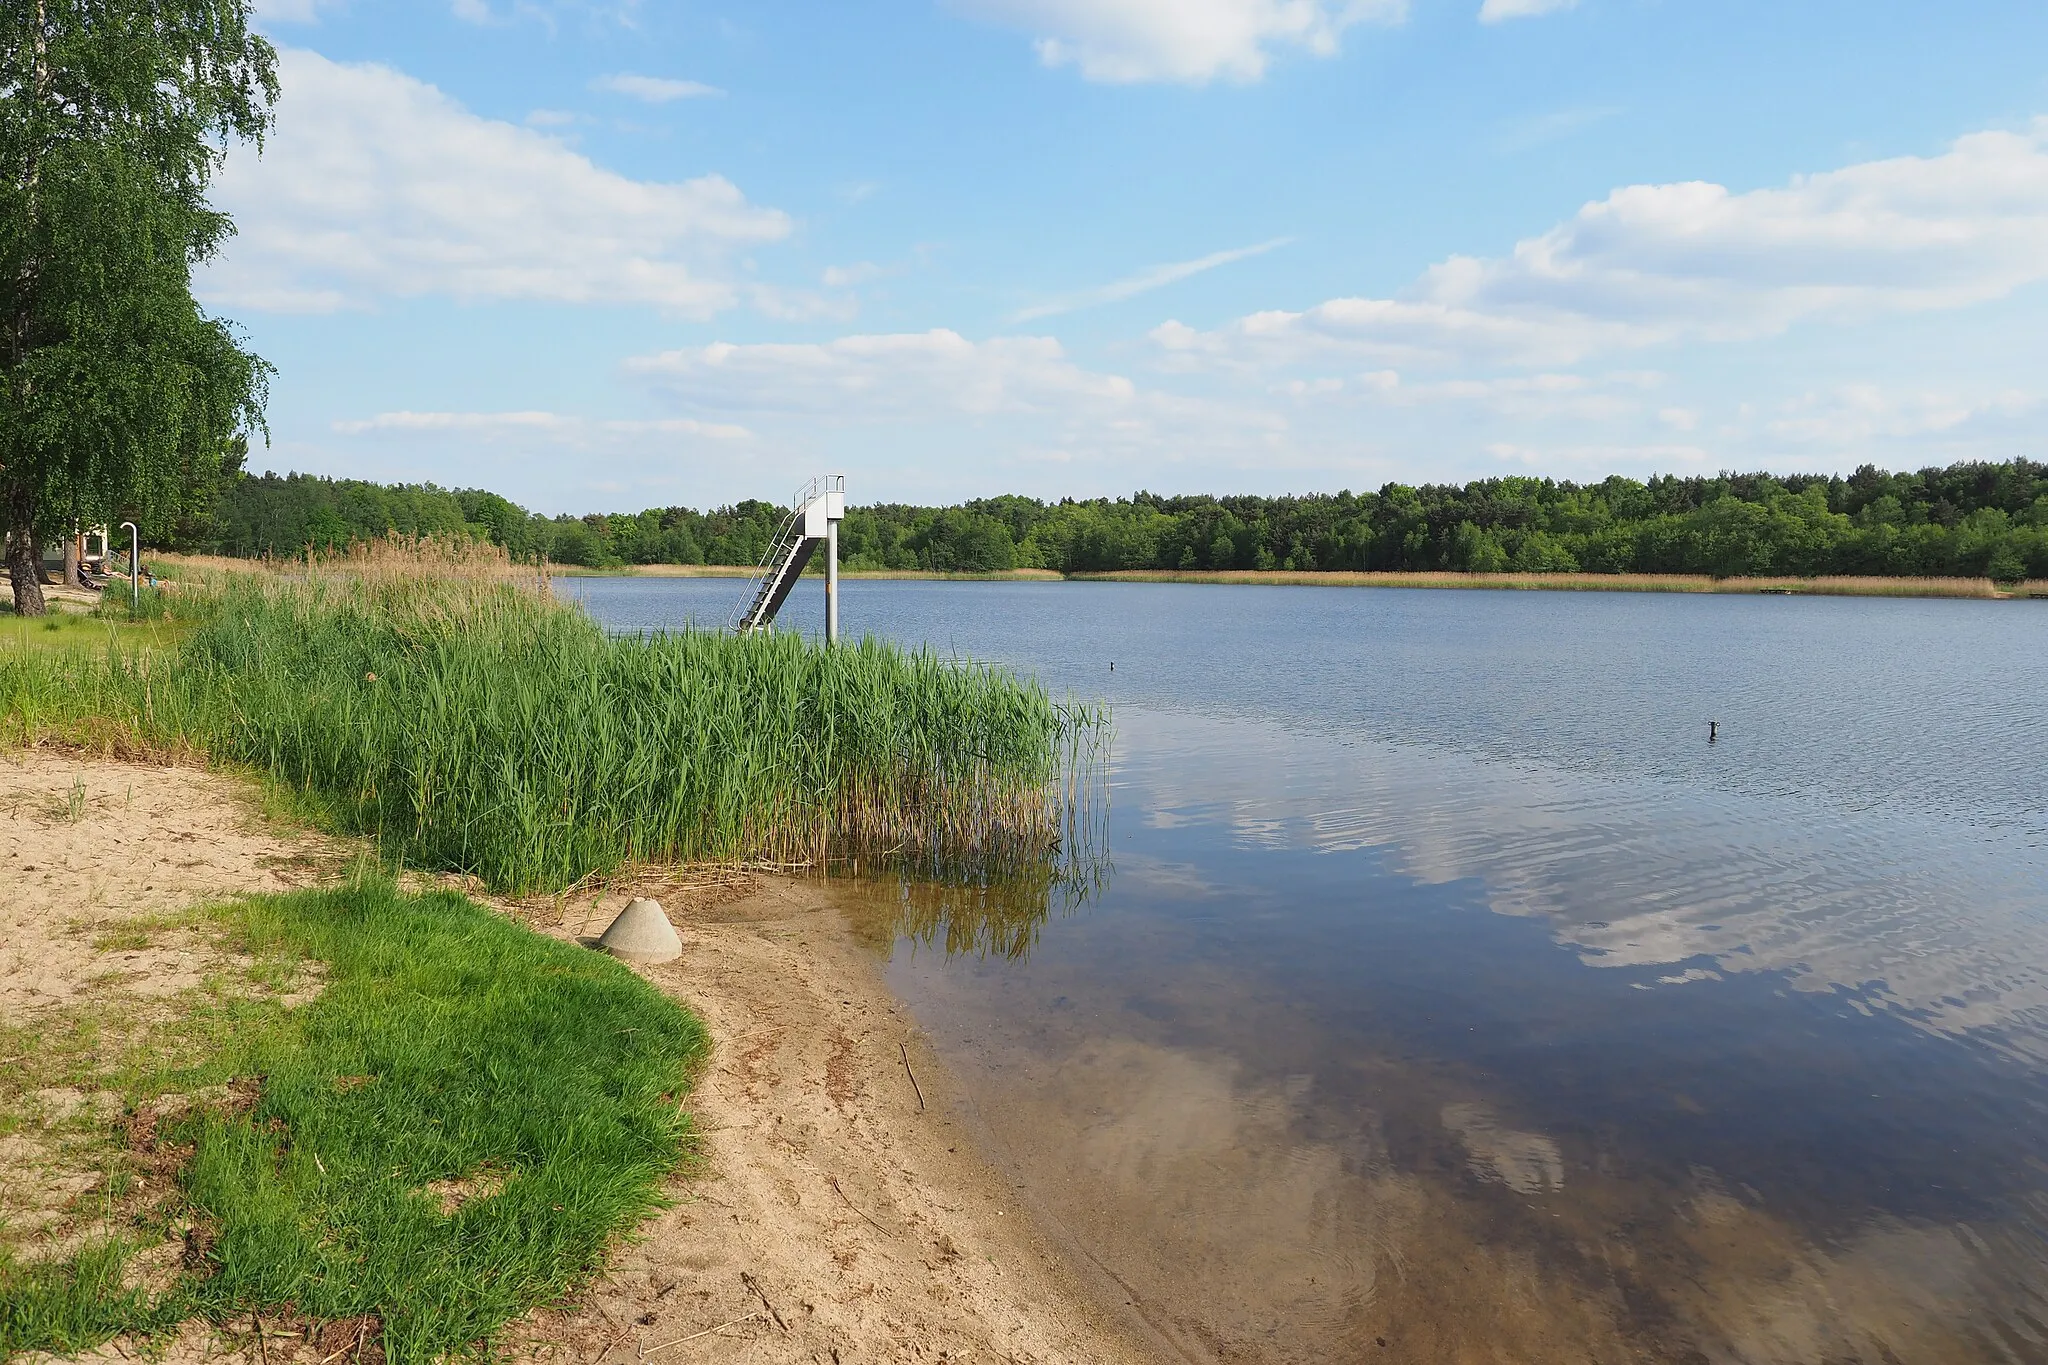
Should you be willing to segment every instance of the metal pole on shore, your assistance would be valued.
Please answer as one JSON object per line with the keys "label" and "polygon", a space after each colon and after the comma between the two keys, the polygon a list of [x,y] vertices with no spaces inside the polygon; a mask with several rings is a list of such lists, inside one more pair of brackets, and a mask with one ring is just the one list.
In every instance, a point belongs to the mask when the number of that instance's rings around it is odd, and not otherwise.
{"label": "metal pole on shore", "polygon": [[131,531],[131,614],[139,614],[139,530],[133,522],[124,521],[121,525]]}
{"label": "metal pole on shore", "polygon": [[839,519],[834,517],[827,520],[826,549],[826,632],[828,644],[836,645],[839,638],[839,580],[838,547]]}

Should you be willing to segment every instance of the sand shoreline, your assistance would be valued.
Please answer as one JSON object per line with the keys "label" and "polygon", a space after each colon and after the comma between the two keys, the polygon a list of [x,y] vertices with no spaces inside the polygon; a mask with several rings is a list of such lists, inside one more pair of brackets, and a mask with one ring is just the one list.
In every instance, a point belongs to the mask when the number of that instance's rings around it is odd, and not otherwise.
{"label": "sand shoreline", "polygon": [[[1127,583],[1475,590],[1615,592],[1936,598],[1979,600],[2048,600],[2048,579],[2003,586],[1984,578],[1853,576],[1778,576],[1721,578],[1690,574],[1383,572],[1265,570],[1138,570],[1061,572],[1043,569],[1019,569],[987,573],[952,573],[909,570],[842,570],[842,579],[872,581],[1122,582]],[[633,565],[610,569],[554,569],[559,577],[740,578],[752,576],[752,569],[725,566]]]}
{"label": "sand shoreline", "polygon": [[[1148,1361],[1139,1336],[1067,1266],[972,1139],[967,1101],[882,978],[880,958],[823,884],[724,873],[681,873],[612,884],[601,897],[518,903],[476,898],[544,933],[576,940],[599,931],[629,894],[660,896],[686,941],[680,961],[639,971],[705,1019],[715,1051],[684,1104],[702,1133],[700,1166],[669,1183],[672,1206],[634,1231],[592,1286],[506,1329],[501,1347],[521,1359],[592,1362],[626,1348],[667,1361],[998,1360],[1035,1364]],[[160,1008],[220,963],[204,936],[160,930],[152,920],[210,898],[326,882],[346,870],[351,847],[265,821],[250,781],[38,748],[0,754],[0,820],[11,825],[10,873],[0,891],[0,1022],[24,1026],[54,1010]],[[0,1209],[37,1244],[64,1245],[72,1200],[90,1203],[98,1176],[69,1158],[54,1128],[48,1141],[27,1130],[0,1143]],[[250,1352],[249,1342],[189,1325],[165,1357],[172,1363]],[[119,1107],[117,1094],[47,1094],[34,1102],[71,1112]],[[95,1361],[124,1359],[118,1341],[89,1354]]]}
{"label": "sand shoreline", "polygon": [[1143,1324],[1120,1319],[1059,1254],[1013,1186],[982,1154],[966,1095],[927,1046],[913,1016],[887,989],[874,948],[861,942],[827,884],[764,877],[733,899],[706,897],[657,876],[612,886],[598,902],[582,901],[550,932],[588,939],[631,894],[661,898],[686,945],[676,963],[635,969],[703,1016],[715,1039],[713,1059],[687,1103],[704,1133],[704,1170],[675,1184],[676,1206],[653,1219],[570,1311],[536,1319],[528,1355],[591,1360],[625,1323],[642,1350],[704,1330],[720,1336],[711,1358],[730,1362],[883,1359],[1136,1363],[1155,1358],[1137,1342]]}

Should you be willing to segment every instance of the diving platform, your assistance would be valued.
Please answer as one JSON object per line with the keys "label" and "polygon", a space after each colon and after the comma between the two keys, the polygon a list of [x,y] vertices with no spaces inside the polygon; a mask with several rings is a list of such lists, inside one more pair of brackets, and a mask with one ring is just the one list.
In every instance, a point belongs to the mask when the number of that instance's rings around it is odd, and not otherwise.
{"label": "diving platform", "polygon": [[729,623],[734,631],[744,634],[769,628],[815,554],[822,548],[825,558],[827,642],[837,643],[838,635],[838,530],[845,511],[845,476],[827,475],[812,479],[794,495],[751,582],[749,592]]}

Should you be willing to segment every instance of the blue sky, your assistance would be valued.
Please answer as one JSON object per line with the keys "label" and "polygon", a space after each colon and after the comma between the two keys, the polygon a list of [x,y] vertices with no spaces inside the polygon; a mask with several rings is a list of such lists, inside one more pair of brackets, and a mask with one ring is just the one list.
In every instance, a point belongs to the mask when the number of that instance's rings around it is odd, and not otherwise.
{"label": "blue sky", "polygon": [[813,472],[845,471],[855,501],[1172,492],[1294,492],[1491,476],[1905,467],[2048,451],[2048,7],[2029,3],[1875,4],[1670,0],[911,0],[869,4],[599,0],[260,0],[261,24],[284,53],[279,125],[262,154],[234,152],[216,190],[242,231],[199,288],[278,367],[264,467],[492,488],[548,512],[780,497]]}

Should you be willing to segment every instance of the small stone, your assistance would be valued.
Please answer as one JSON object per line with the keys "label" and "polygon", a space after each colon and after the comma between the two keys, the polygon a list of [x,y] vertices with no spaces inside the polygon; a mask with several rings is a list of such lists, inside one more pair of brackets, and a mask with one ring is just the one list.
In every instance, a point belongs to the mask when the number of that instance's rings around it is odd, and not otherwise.
{"label": "small stone", "polygon": [[658,901],[648,898],[636,898],[631,900],[602,936],[597,946],[621,960],[642,964],[656,964],[673,960],[681,955],[681,940]]}

